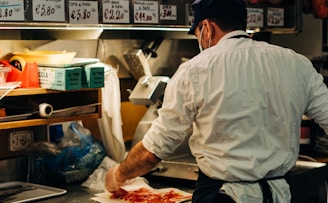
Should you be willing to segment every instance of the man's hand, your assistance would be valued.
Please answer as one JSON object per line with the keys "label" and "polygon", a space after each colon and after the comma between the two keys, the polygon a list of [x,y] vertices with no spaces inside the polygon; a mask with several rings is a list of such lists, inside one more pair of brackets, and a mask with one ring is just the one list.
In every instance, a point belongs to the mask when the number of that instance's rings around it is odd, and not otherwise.
{"label": "man's hand", "polygon": [[124,184],[124,182],[121,182],[117,181],[116,177],[116,173],[118,169],[118,166],[116,166],[112,168],[107,172],[105,179],[105,187],[108,192],[114,192],[119,190]]}

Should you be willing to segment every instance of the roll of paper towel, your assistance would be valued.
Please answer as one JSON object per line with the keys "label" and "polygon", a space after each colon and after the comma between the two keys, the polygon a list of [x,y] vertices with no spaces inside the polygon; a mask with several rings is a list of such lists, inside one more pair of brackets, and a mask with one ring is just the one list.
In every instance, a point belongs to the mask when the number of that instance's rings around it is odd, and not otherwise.
{"label": "roll of paper towel", "polygon": [[40,117],[47,117],[51,116],[53,112],[53,108],[52,105],[51,105],[47,103],[41,103],[39,106],[39,113]]}

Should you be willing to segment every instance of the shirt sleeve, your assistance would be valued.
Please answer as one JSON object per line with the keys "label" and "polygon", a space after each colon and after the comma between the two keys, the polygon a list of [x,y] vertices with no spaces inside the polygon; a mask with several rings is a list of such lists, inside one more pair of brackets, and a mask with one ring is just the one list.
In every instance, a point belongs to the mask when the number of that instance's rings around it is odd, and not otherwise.
{"label": "shirt sleeve", "polygon": [[163,159],[167,158],[170,154],[174,152],[177,147],[184,141],[187,136],[191,134],[193,121],[196,114],[194,98],[195,96],[195,86],[197,87],[197,81],[197,74],[193,73],[193,69],[184,64],[182,64],[169,82],[165,91],[163,103],[161,109],[158,110],[158,118],[153,121],[152,125],[144,137],[142,141],[143,144],[146,149],[160,158]]}
{"label": "shirt sleeve", "polygon": [[320,125],[320,127],[324,129],[327,134],[328,134],[328,107],[327,103],[328,99],[328,91],[327,87],[323,81],[323,76],[316,71],[312,66],[312,64],[309,64],[310,68],[308,68],[308,74],[306,75],[306,79],[303,80],[308,82],[307,83],[308,99],[308,104],[305,113],[308,117],[312,118],[316,123]]}

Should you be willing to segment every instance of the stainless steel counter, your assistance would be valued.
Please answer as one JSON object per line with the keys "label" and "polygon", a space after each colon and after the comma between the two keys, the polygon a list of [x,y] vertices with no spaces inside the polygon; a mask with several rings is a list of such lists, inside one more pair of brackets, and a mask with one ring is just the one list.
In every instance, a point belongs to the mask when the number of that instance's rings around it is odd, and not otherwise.
{"label": "stainless steel counter", "polygon": [[[81,203],[94,202],[89,198],[94,197],[95,194],[103,192],[103,191],[89,189],[81,186],[80,184],[69,184],[71,185],[59,186],[55,185],[57,186],[50,185],[53,187],[55,187],[67,190],[67,193],[63,195],[46,199],[38,200],[40,201],[35,201],[35,203],[64,203],[62,202],[69,203]],[[147,180],[151,180],[150,182],[150,186],[154,188],[174,187],[182,190],[188,192],[192,193],[194,187],[195,181],[184,180],[172,179],[170,178],[152,177],[145,176]]]}
{"label": "stainless steel counter", "polygon": [[40,200],[39,201],[35,201],[33,202],[44,203],[64,203],[62,202],[69,203],[78,203],[91,202],[90,198],[94,196],[94,194],[99,193],[102,191],[89,190],[91,189],[85,188],[80,186],[80,184],[70,184],[72,185],[62,186],[57,186],[55,187],[61,188],[67,190],[67,193],[63,195]]}
{"label": "stainless steel counter", "polygon": [[[317,202],[327,202],[327,191],[326,184],[328,177],[328,165],[325,166],[314,168],[303,167],[299,166],[294,168],[290,173],[289,182],[291,186],[292,197],[292,203]],[[94,194],[102,192],[85,188],[80,186],[80,184],[70,184],[72,185],[58,186],[54,186],[59,188],[66,189],[67,193],[61,196],[55,197],[38,201],[36,202],[40,203],[70,203],[93,202],[89,199],[94,196]],[[182,190],[188,192],[192,193],[196,181],[188,180],[174,179],[170,178],[153,176],[145,176],[150,183],[151,187],[155,188],[174,187]]]}

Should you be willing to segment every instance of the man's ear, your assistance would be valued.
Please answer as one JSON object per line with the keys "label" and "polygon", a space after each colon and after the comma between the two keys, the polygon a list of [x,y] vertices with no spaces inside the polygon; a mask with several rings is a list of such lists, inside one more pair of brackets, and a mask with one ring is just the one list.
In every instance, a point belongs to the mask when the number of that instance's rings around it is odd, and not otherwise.
{"label": "man's ear", "polygon": [[213,33],[214,29],[212,24],[209,20],[205,19],[203,22],[203,26],[205,26],[204,29],[203,34],[206,38],[207,40],[212,39],[213,35]]}

